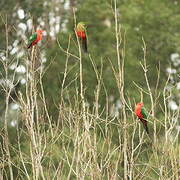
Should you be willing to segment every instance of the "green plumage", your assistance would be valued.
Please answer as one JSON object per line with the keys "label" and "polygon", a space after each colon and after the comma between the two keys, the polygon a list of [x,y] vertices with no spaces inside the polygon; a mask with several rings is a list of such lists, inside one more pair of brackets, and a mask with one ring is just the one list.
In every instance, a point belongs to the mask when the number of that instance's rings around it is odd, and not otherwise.
{"label": "green plumage", "polygon": [[147,114],[144,107],[141,108],[141,112],[142,114],[144,119],[147,119]]}
{"label": "green plumage", "polygon": [[30,44],[37,39],[37,33],[33,33],[35,34],[32,34],[28,40],[28,44]]}

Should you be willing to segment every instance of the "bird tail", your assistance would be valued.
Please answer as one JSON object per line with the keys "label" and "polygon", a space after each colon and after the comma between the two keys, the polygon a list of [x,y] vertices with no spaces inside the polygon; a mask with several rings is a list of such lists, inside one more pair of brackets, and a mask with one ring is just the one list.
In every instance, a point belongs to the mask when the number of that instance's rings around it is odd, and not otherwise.
{"label": "bird tail", "polygon": [[147,121],[143,119],[141,119],[141,121],[143,124],[144,128],[147,133],[148,134],[149,134],[149,130],[147,125]]}
{"label": "bird tail", "polygon": [[148,133],[146,134],[149,134],[149,130],[147,124],[143,124],[144,127],[146,132]]}
{"label": "bird tail", "polygon": [[28,45],[27,48],[28,50],[32,45],[32,43]]}
{"label": "bird tail", "polygon": [[85,53],[89,52],[88,51],[87,46],[87,41],[86,37],[82,39],[82,47]]}

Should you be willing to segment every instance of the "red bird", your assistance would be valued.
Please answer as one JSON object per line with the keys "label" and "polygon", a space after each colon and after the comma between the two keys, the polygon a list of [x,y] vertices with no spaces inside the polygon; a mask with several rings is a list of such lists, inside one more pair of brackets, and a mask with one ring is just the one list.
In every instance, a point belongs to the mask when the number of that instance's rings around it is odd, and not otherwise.
{"label": "red bird", "polygon": [[87,54],[87,45],[86,30],[85,23],[83,22],[79,22],[76,27],[75,30],[75,31],[77,35],[80,39],[82,44],[82,47]]}
{"label": "red bird", "polygon": [[135,107],[135,113],[136,115],[140,120],[142,122],[145,129],[147,133],[148,135],[149,133],[149,132],[147,124],[147,119],[146,121],[147,118],[147,114],[143,106],[145,105],[142,103],[137,103],[137,105]]}
{"label": "red bird", "polygon": [[38,30],[33,34],[32,34],[28,40],[28,47],[26,48],[29,48],[37,44],[42,38],[42,34],[43,30]]}

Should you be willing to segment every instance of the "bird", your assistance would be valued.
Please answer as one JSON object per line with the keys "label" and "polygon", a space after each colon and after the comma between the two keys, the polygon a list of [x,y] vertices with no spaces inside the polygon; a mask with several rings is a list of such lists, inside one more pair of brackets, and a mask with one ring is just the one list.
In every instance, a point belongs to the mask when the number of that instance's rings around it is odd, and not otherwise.
{"label": "bird", "polygon": [[135,113],[136,115],[143,124],[144,127],[146,132],[148,133],[146,134],[149,134],[149,130],[147,124],[147,112],[145,110],[144,105],[141,101],[140,103],[137,103],[135,107]]}
{"label": "bird", "polygon": [[28,49],[35,45],[41,40],[42,40],[42,36],[43,30],[39,30],[41,29],[37,30],[36,31],[36,32],[31,35],[28,40],[28,46],[27,47]]}
{"label": "bird", "polygon": [[87,45],[87,41],[86,30],[85,23],[83,22],[79,22],[76,27],[75,30],[77,36],[81,41],[82,46],[83,50],[87,53],[88,52]]}

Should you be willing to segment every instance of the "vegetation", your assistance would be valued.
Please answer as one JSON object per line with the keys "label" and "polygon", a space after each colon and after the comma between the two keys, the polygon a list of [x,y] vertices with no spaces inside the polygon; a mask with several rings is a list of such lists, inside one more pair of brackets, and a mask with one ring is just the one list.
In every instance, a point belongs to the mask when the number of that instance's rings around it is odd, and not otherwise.
{"label": "vegetation", "polygon": [[[178,1],[144,0],[122,0],[116,1],[96,0],[55,0],[51,1],[43,0],[36,1],[30,0],[26,1],[2,0],[0,4],[2,8],[0,20],[0,49],[1,75],[0,130],[0,179],[50,179],[110,179],[148,179],[179,179],[180,173],[179,115],[180,111],[179,85],[180,81],[179,66],[180,62],[179,53],[180,42],[179,35],[180,17],[178,13],[180,8]],[[84,53],[81,49],[80,40],[74,35],[74,26],[80,21],[87,23],[88,47],[88,53]],[[144,130],[142,125],[134,114],[135,103],[143,101],[148,114],[149,136]],[[37,27],[47,31],[42,42],[31,49],[27,50],[27,39]]]}

